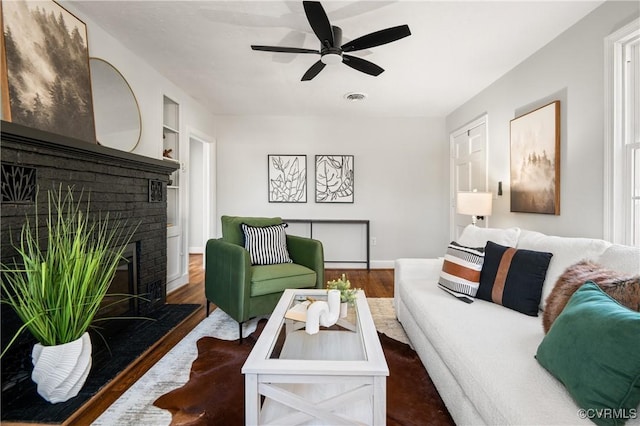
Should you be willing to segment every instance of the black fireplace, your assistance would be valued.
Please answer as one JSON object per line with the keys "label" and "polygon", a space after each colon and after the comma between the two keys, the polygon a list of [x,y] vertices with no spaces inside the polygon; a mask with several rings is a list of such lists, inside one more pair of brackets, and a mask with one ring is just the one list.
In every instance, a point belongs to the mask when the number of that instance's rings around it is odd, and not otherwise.
{"label": "black fireplace", "polygon": [[[2,191],[0,215],[0,256],[3,263],[12,264],[16,251],[11,244],[19,241],[21,228],[27,216],[32,222],[37,214],[40,218],[40,223],[44,224],[47,213],[47,190],[71,186],[90,195],[91,210],[125,218],[129,224],[138,225],[131,244],[126,248],[125,259],[120,265],[106,299],[98,316],[106,320],[97,323],[106,330],[110,327],[118,328],[124,321],[107,321],[106,318],[129,317],[152,317],[154,312],[164,306],[166,301],[166,227],[167,222],[166,187],[170,174],[179,167],[173,163],[125,152],[2,121],[1,126],[1,142],[0,149],[1,163],[0,182]],[[15,378],[15,373],[7,370],[13,362],[24,363],[28,371],[33,338],[24,331],[2,360],[2,387],[7,386],[6,379]],[[22,324],[10,307],[3,305],[0,313],[2,328],[0,347],[4,348]]]}

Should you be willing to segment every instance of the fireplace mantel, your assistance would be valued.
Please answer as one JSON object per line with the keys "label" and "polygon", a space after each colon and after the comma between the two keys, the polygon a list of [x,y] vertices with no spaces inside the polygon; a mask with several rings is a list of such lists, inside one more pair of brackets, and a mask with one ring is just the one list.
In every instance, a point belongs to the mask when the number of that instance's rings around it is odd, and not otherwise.
{"label": "fireplace mantel", "polygon": [[132,153],[122,151],[92,143],[71,138],[5,121],[0,121],[0,128],[2,136],[2,145],[15,143],[22,145],[24,149],[28,147],[35,148],[55,149],[61,154],[65,154],[75,156],[79,155],[88,160],[105,163],[113,163],[123,166],[130,166],[142,170],[161,173],[168,175],[178,169],[179,165],[174,162],[156,159]]}

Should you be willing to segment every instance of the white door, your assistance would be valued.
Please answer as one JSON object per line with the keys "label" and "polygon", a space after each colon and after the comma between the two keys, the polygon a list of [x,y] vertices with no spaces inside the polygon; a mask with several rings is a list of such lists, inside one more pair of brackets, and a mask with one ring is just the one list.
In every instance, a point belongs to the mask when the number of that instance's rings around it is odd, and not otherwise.
{"label": "white door", "polygon": [[[450,237],[453,241],[458,238],[464,227],[471,223],[471,217],[467,215],[460,215],[456,213],[456,192],[461,191],[471,191],[475,189],[479,191],[488,191],[487,142],[487,117],[486,115],[472,122],[455,131],[450,135],[451,165],[450,221],[451,225]],[[478,222],[478,226],[486,226],[486,219]]]}

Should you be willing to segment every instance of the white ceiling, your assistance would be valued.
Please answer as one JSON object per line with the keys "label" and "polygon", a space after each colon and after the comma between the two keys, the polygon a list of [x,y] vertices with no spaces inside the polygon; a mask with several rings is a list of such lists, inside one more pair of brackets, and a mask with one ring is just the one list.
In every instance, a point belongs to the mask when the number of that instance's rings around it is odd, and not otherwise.
{"label": "white ceiling", "polygon": [[[73,5],[178,86],[215,114],[252,115],[341,115],[348,114],[374,116],[444,116],[469,99],[600,5],[602,1],[394,1],[322,2],[331,23],[342,28],[344,41],[381,29],[404,24],[409,24],[412,35],[393,43],[354,53],[386,69],[378,78],[366,75],[341,64],[328,66],[312,81],[300,82],[302,75],[319,58],[315,55],[273,53],[252,51],[250,44],[275,45],[319,49],[319,43],[307,21],[301,1],[70,1]],[[364,102],[347,102],[342,96],[349,92],[364,92],[368,97]]]}

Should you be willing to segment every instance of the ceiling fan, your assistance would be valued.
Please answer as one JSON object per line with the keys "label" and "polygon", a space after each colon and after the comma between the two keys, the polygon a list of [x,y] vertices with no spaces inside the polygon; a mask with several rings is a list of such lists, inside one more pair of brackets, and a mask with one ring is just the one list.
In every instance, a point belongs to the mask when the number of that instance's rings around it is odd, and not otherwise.
{"label": "ceiling fan", "polygon": [[411,35],[408,25],[402,25],[381,30],[362,36],[342,45],[342,29],[331,25],[325,11],[319,1],[303,1],[304,10],[311,27],[321,43],[320,50],[290,47],[251,45],[252,50],[288,53],[317,54],[321,55],[320,60],[313,64],[302,77],[301,81],[308,81],[314,78],[328,64],[343,63],[352,68],[375,77],[385,70],[373,63],[358,57],[346,54],[346,52],[352,52],[366,49],[389,43]]}

